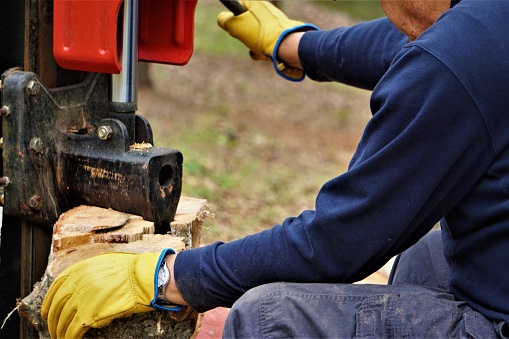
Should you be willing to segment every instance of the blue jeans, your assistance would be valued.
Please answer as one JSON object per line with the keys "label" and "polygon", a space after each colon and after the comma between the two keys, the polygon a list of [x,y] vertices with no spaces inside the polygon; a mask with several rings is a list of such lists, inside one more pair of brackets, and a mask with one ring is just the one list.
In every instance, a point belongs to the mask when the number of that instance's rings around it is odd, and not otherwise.
{"label": "blue jeans", "polygon": [[243,295],[233,306],[226,321],[223,334],[224,338],[393,338],[400,337],[423,338],[496,338],[502,331],[503,324],[495,324],[472,309],[465,302],[457,300],[446,290],[448,271],[442,252],[440,234],[438,230],[429,234],[407,251],[398,256],[391,274],[389,285],[272,283],[254,288]]}

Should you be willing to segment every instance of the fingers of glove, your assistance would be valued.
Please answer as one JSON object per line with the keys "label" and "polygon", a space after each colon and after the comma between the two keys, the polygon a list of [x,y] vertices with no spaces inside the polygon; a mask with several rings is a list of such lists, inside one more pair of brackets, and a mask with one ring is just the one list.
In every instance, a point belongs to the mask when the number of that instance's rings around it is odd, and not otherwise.
{"label": "fingers of glove", "polygon": [[49,313],[54,300],[55,295],[59,289],[65,282],[67,279],[68,275],[60,275],[62,276],[58,276],[56,280],[52,283],[43,301],[43,303],[41,307],[41,315],[44,319],[48,319],[48,315]]}
{"label": "fingers of glove", "polygon": [[[139,312],[133,312],[134,308],[130,308],[121,312],[117,312],[108,316],[102,316],[98,314],[95,318],[94,322],[90,324],[90,326],[88,327],[95,328],[101,328],[109,324],[114,320],[116,319],[129,317],[133,315],[135,313],[141,313]],[[150,310],[154,310],[151,307]],[[79,326],[79,323],[75,324]]]}
{"label": "fingers of glove", "polygon": [[58,319],[57,332],[58,338],[81,338],[90,327],[98,327],[97,322],[105,326],[115,318],[112,313],[118,314],[117,305],[111,305],[112,301],[105,298],[104,294],[111,294],[111,291],[106,290],[89,296],[85,300],[82,295],[73,295],[67,303],[62,308],[60,314],[60,319]]}
{"label": "fingers of glove", "polygon": [[47,322],[48,328],[51,338],[60,338],[58,329],[62,324],[67,322],[69,320],[62,314],[62,310],[66,305],[71,296],[67,296],[60,300],[54,300],[51,305],[51,306],[47,315]]}
{"label": "fingers of glove", "polygon": [[226,31],[233,37],[239,40],[250,49],[259,54],[263,54],[263,47],[259,45],[262,41],[259,35],[260,33],[260,25],[256,17],[249,12],[245,12],[235,17],[231,12],[223,12],[218,14],[218,25]]}
{"label": "fingers of glove", "polygon": [[219,26],[225,30],[227,30],[225,27],[227,21],[234,17],[234,14],[231,12],[220,12],[217,17],[217,22]]}
{"label": "fingers of glove", "polygon": [[[68,313],[66,318],[63,318],[59,319],[56,330],[56,337],[53,337],[53,334],[51,334],[52,338],[67,338],[68,333],[66,333],[70,323],[74,320],[76,312],[77,311],[72,311],[74,312]],[[68,336],[71,337],[73,336]]]}
{"label": "fingers of glove", "polygon": [[[48,299],[51,304],[47,312],[48,326],[50,328],[50,333],[55,332],[55,328],[57,328],[68,321],[69,317],[73,316],[75,312],[74,304],[71,300],[75,292],[76,287],[73,282],[68,280],[67,277],[64,279],[56,280],[51,286],[52,294],[47,293],[45,300]],[[60,332],[56,329],[57,334]]]}
{"label": "fingers of glove", "polygon": [[60,321],[57,330],[58,338],[82,338],[86,332],[90,327],[85,320],[76,315],[76,310],[75,312],[70,313],[68,318],[64,319],[67,321]]}
{"label": "fingers of glove", "polygon": [[257,61],[269,61],[272,59],[270,58],[264,54],[257,54],[251,50],[250,49],[249,54],[252,60]]}
{"label": "fingers of glove", "polygon": [[[114,296],[114,300],[108,300],[105,294],[113,295],[114,292],[107,290],[107,283],[103,284],[106,290],[90,295],[85,299],[81,296],[74,295],[72,300],[61,310],[61,318],[58,323],[57,334],[63,338],[81,338],[87,330],[92,327],[100,327],[105,326],[114,319],[122,316],[126,312],[123,308],[131,309],[132,301],[121,299],[124,295],[122,290],[119,296]],[[124,285],[129,283],[125,280]]]}
{"label": "fingers of glove", "polygon": [[258,20],[258,18],[249,12],[245,12],[241,14],[236,16],[232,13],[227,11],[219,13],[217,17],[217,22],[219,26],[230,34],[230,35],[243,41],[252,37],[256,37],[259,35],[260,23]]}

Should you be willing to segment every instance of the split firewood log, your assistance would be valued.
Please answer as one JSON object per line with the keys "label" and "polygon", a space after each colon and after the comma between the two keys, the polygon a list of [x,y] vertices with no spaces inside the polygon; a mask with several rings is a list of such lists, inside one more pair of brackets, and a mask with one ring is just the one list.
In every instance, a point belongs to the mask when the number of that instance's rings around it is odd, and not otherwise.
{"label": "split firewood log", "polygon": [[[39,282],[35,284],[31,293],[17,303],[19,315],[27,319],[39,333],[39,338],[50,338],[46,323],[40,315],[40,308],[50,285],[57,275],[75,262],[106,252],[123,252],[140,253],[148,251],[159,252],[169,247],[173,248],[176,252],[199,246],[200,232],[204,219],[212,216],[206,200],[182,197],[169,234],[154,234],[154,224],[138,216],[93,206],[80,206],[62,214],[54,227],[51,249],[45,274]],[[85,338],[145,338],[170,337],[189,338],[199,330],[201,315],[186,306],[181,312],[172,312],[154,311],[146,313],[136,314],[129,318],[117,319],[105,327],[98,329],[91,329],[85,334]]]}

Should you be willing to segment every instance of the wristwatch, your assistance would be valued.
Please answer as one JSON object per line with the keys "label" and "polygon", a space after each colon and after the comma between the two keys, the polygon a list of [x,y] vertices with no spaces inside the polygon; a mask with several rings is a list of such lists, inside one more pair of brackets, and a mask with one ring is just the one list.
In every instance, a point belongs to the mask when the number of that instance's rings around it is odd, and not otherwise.
{"label": "wristwatch", "polygon": [[165,298],[165,291],[167,286],[170,281],[170,272],[166,264],[166,260],[167,256],[171,254],[175,254],[174,249],[168,248],[162,252],[159,258],[158,263],[156,267],[156,272],[154,279],[154,290],[155,294],[154,299],[150,302],[150,306],[155,309],[161,310],[172,311],[179,311],[184,307],[181,305],[177,305],[172,303]]}
{"label": "wristwatch", "polygon": [[165,257],[159,268],[158,275],[158,287],[157,292],[158,290],[157,300],[157,304],[162,305],[171,305],[171,304],[165,297],[165,291],[166,287],[170,280],[170,273],[167,267],[166,262],[166,257]]}

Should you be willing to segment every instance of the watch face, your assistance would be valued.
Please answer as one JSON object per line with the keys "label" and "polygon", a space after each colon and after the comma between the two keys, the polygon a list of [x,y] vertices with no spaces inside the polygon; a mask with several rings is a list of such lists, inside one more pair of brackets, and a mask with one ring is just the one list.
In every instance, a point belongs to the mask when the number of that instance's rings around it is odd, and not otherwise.
{"label": "watch face", "polygon": [[168,283],[169,279],[169,271],[165,263],[164,261],[160,268],[158,274],[158,287],[164,286]]}

